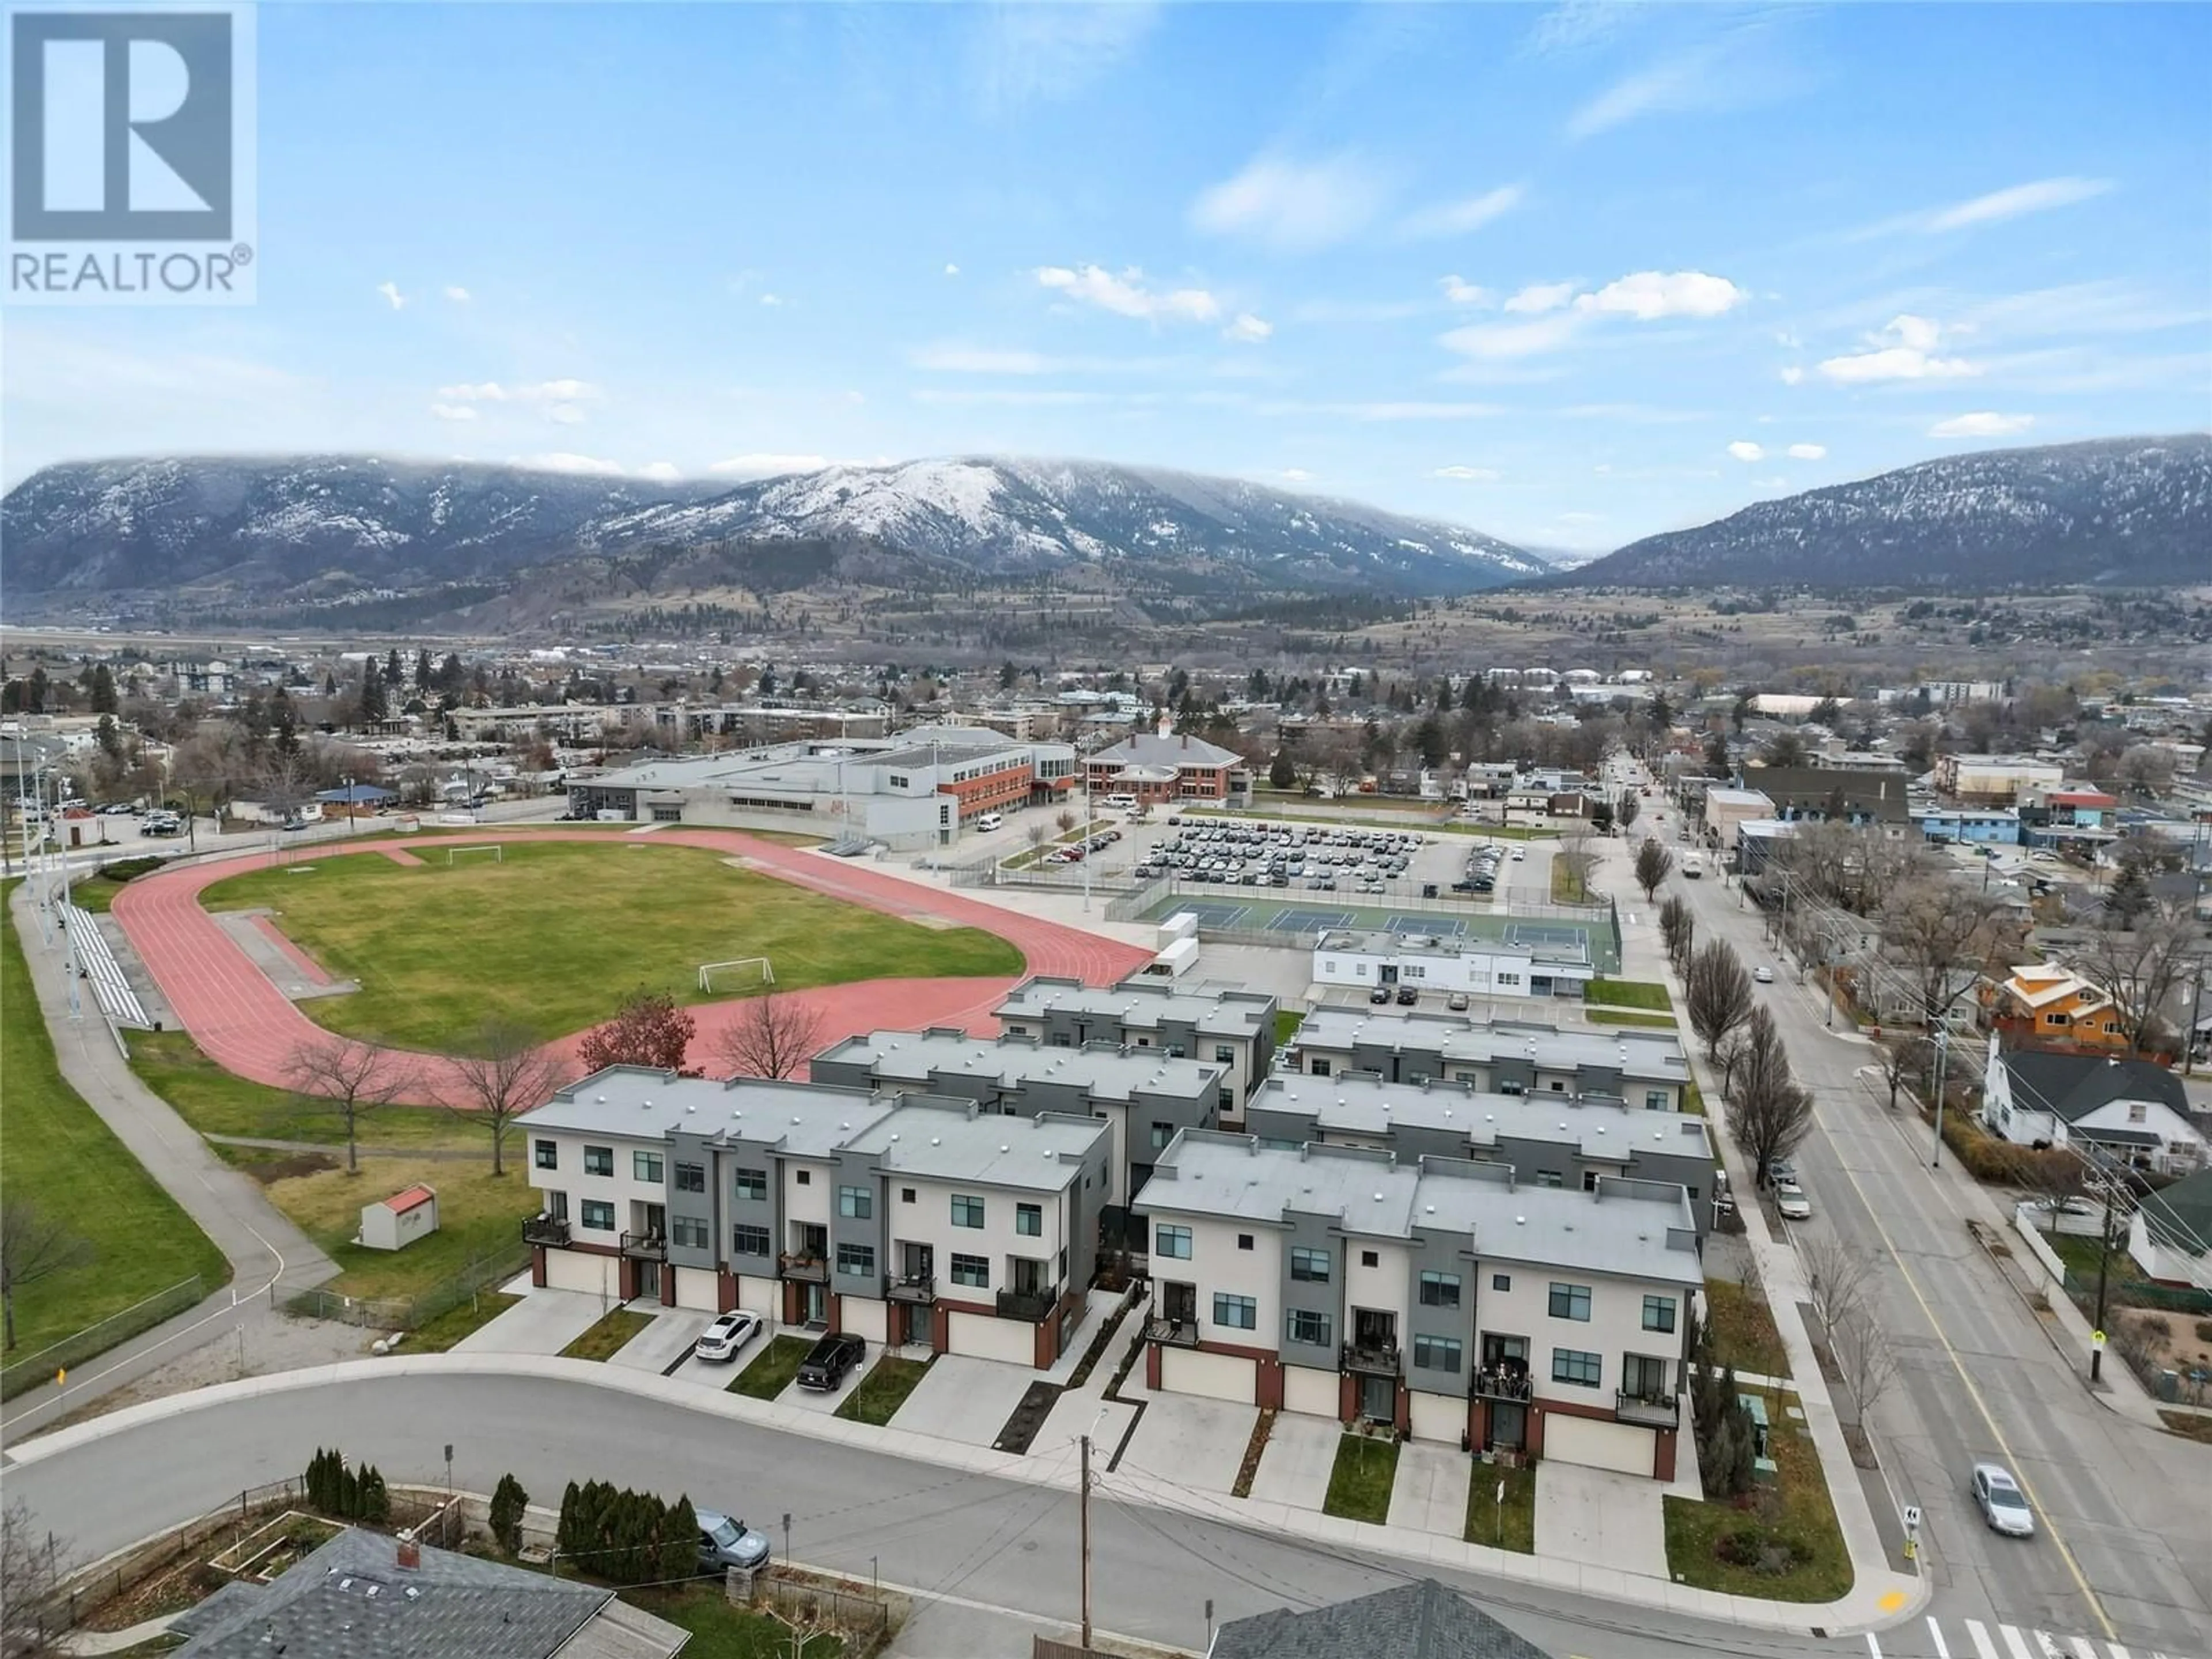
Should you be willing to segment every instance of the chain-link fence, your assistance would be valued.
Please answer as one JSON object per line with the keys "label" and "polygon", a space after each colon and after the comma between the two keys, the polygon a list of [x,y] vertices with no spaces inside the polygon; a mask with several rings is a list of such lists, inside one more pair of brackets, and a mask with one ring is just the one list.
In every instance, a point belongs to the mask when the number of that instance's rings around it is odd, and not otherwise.
{"label": "chain-link fence", "polygon": [[0,1401],[9,1399],[52,1380],[57,1375],[117,1346],[197,1305],[209,1291],[204,1280],[197,1274],[40,1350],[9,1364],[0,1373]]}
{"label": "chain-link fence", "polygon": [[518,1238],[512,1245],[471,1262],[457,1274],[408,1298],[362,1298],[319,1288],[300,1291],[286,1304],[288,1313],[382,1330],[411,1330],[530,1267],[531,1248]]}

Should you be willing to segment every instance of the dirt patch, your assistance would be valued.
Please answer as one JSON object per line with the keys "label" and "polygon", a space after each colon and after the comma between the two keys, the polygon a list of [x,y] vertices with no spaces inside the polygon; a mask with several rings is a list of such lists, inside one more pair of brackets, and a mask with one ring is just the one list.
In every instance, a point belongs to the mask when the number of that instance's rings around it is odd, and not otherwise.
{"label": "dirt patch", "polygon": [[2117,1332],[2125,1332],[2137,1343],[2153,1364],[2181,1372],[2185,1378],[2191,1370],[2212,1371],[2212,1317],[2123,1307],[2108,1313]]}
{"label": "dirt patch", "polygon": [[1248,1498],[1277,1413],[1273,1408],[1262,1408],[1260,1413],[1252,1432],[1244,1457],[1232,1489],[1232,1496]]}
{"label": "dirt patch", "polygon": [[337,1158],[322,1154],[300,1153],[269,1160],[244,1163],[238,1167],[264,1187],[286,1179],[325,1173],[340,1168]]}

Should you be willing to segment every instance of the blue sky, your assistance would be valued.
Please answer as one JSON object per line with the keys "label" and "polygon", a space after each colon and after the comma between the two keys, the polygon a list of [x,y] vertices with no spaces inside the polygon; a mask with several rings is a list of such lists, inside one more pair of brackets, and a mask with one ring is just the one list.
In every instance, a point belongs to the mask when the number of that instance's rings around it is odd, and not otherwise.
{"label": "blue sky", "polygon": [[1454,520],[1534,544],[1603,548],[1778,495],[1975,447],[2203,428],[2212,408],[2212,117],[2202,95],[2212,10],[2197,5],[1647,5],[264,6],[259,17],[259,297],[250,310],[12,311],[0,337],[8,480],[56,459],[148,452],[343,448],[731,479],[810,465],[983,452],[1072,455],[1223,472]]}

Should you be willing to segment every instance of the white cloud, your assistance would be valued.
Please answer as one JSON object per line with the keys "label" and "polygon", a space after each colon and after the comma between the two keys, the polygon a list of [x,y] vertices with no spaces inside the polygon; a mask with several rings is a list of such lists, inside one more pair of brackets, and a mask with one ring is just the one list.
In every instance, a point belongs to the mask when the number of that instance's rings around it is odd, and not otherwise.
{"label": "white cloud", "polygon": [[2015,434],[2033,427],[2035,418],[2033,415],[1982,411],[1968,413],[1940,421],[1929,428],[1929,436],[1941,439],[1995,437]]}
{"label": "white cloud", "polygon": [[969,39],[969,66],[983,105],[996,114],[1030,103],[1055,101],[1074,95],[1115,69],[1137,51],[1158,19],[1158,8],[1152,3],[1000,5],[972,9],[974,31]]}
{"label": "white cloud", "polygon": [[1735,441],[1727,446],[1727,452],[1738,461],[1747,463],[1754,463],[1764,459],[1766,452],[1761,445],[1749,441]]}
{"label": "white cloud", "polygon": [[550,405],[546,411],[546,418],[557,423],[572,425],[583,423],[586,418],[586,413],[578,404],[564,403]]}
{"label": "white cloud", "polygon": [[572,453],[555,452],[517,458],[516,464],[539,470],[576,474],[621,476],[626,471],[621,463]]}
{"label": "white cloud", "polygon": [[1554,349],[1566,343],[1582,328],[1583,319],[1574,312],[1563,312],[1532,321],[1516,324],[1491,324],[1471,325],[1451,331],[1441,337],[1441,344],[1464,356],[1486,360],[1522,357]]}
{"label": "white cloud", "polygon": [[817,454],[790,454],[757,453],[736,455],[712,464],[706,470],[716,475],[757,477],[822,470],[832,464],[826,457]]}
{"label": "white cloud", "polygon": [[396,311],[404,307],[408,303],[408,296],[404,295],[394,283],[387,281],[378,285],[375,291],[385,298],[392,310]]}
{"label": "white cloud", "polygon": [[1280,471],[1276,475],[1283,481],[1294,483],[1310,482],[1314,475],[1304,468],[1289,468]]}
{"label": "white cloud", "polygon": [[1476,482],[1497,481],[1503,475],[1496,469],[1454,465],[1435,469],[1431,475],[1436,477],[1456,481]]}
{"label": "white cloud", "polygon": [[2058,176],[2003,189],[1934,212],[1926,224],[1930,232],[1942,232],[2000,221],[2069,205],[2100,196],[2112,188],[2112,180]]}
{"label": "white cloud", "polygon": [[1474,306],[1488,305],[1492,297],[1488,290],[1480,286],[1467,283],[1455,273],[1439,279],[1439,285],[1447,301],[1454,305]]}
{"label": "white cloud", "polygon": [[1799,385],[1804,379],[1804,369],[1799,365],[1787,365],[1779,371],[1779,377],[1784,384],[1792,386]]}
{"label": "white cloud", "polygon": [[569,404],[599,397],[598,386],[575,379],[562,379],[510,386],[499,382],[466,383],[441,386],[435,394],[441,400],[454,403],[550,403]]}
{"label": "white cloud", "polygon": [[1787,453],[1790,458],[1802,460],[1819,460],[1826,458],[1827,452],[1826,447],[1819,444],[1801,442],[1788,446]]}
{"label": "white cloud", "polygon": [[948,262],[944,267],[943,273],[946,277],[953,277],[960,275],[960,267],[956,264]]}
{"label": "white cloud", "polygon": [[1674,316],[1707,318],[1723,314],[1747,297],[1746,292],[1725,278],[1694,271],[1664,273],[1649,270],[1621,277],[1594,293],[1583,295],[1574,301],[1578,308],[1596,313],[1626,314],[1644,321]]}
{"label": "white cloud", "polygon": [[650,463],[638,469],[638,477],[664,482],[676,480],[681,476],[679,471],[673,463],[663,460]]}
{"label": "white cloud", "polygon": [[1304,164],[1271,156],[1256,157],[1236,175],[1202,191],[1189,210],[1189,221],[1197,229],[1216,234],[1245,235],[1283,252],[1306,252],[1342,241],[1364,229],[1377,216],[1389,191],[1386,179],[1358,157],[1348,154]]}
{"label": "white cloud", "polygon": [[782,298],[775,292],[763,293],[758,298],[758,305],[766,307],[778,307],[784,304]]}
{"label": "white cloud", "polygon": [[1823,360],[1818,366],[1821,375],[1838,384],[1861,384],[1888,380],[1936,380],[1971,376],[1980,373],[1978,367],[1961,358],[1934,356],[1945,331],[1934,319],[1902,313],[1875,333],[1866,337],[1867,350]]}
{"label": "white cloud", "polygon": [[1325,416],[1343,417],[1362,422],[1437,421],[1484,418],[1506,412],[1502,405],[1478,403],[1401,401],[1352,402],[1276,401],[1258,404],[1255,411],[1264,416]]}
{"label": "white cloud", "polygon": [[438,418],[451,422],[472,421],[477,419],[479,411],[472,405],[434,401],[430,405],[430,412]]}
{"label": "white cloud", "polygon": [[1539,314],[1557,309],[1575,297],[1576,284],[1568,283],[1527,285],[1505,300],[1502,308],[1509,313]]}
{"label": "white cloud", "polygon": [[1214,321],[1222,309],[1215,297],[1203,289],[1190,289],[1158,292],[1146,286],[1141,270],[1130,266],[1118,276],[1093,264],[1076,268],[1041,267],[1034,273],[1040,285],[1116,314],[1146,320]]}
{"label": "white cloud", "polygon": [[465,304],[471,301],[472,296],[465,287],[456,285],[447,285],[443,290],[444,297],[451,302]]}
{"label": "white cloud", "polygon": [[1750,107],[1795,95],[1808,81],[1782,46],[1785,33],[1770,21],[1754,21],[1653,64],[1613,83],[1573,112],[1565,130],[1571,139],[1589,138],[1644,116],[1661,113],[1715,112]]}
{"label": "white cloud", "polygon": [[1410,240],[1425,240],[1469,234],[1518,206],[1525,191],[1518,184],[1498,187],[1480,195],[1455,201],[1438,204],[1413,213],[1400,226],[1400,235]]}
{"label": "white cloud", "polygon": [[1237,315],[1231,324],[1222,331],[1222,337],[1240,343],[1260,343],[1268,339],[1274,331],[1273,325],[1255,315],[1244,312]]}

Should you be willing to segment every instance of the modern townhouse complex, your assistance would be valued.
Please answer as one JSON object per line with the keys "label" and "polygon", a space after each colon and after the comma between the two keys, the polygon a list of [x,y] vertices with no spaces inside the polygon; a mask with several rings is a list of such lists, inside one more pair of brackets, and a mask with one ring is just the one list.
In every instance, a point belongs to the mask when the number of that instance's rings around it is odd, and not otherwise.
{"label": "modern townhouse complex", "polygon": [[1402,1162],[1427,1156],[1508,1164],[1523,1186],[1593,1191],[1603,1177],[1626,1177],[1683,1188],[1701,1237],[1709,1228],[1719,1173],[1706,1120],[1689,1113],[1640,1109],[1617,1097],[1485,1093],[1467,1084],[1426,1079],[1417,1084],[1391,1084],[1373,1074],[1352,1072],[1321,1079],[1287,1074],[1272,1078],[1247,1105],[1247,1127],[1264,1148],[1291,1149],[1310,1143],[1390,1152]]}
{"label": "modern townhouse complex", "polygon": [[1148,1387],[1388,1425],[1415,1437],[1482,1451],[1512,1450],[1671,1480],[1674,1474],[1690,1306],[1702,1279],[1699,1241],[1680,1187],[1602,1176],[1590,1190],[1529,1186],[1509,1165],[1314,1144],[1296,1149],[1262,1146],[1257,1138],[1192,1130],[1167,1150],[1138,1206],[1152,1225],[1153,1301],[1146,1329]]}
{"label": "modern townhouse complex", "polygon": [[1053,1047],[1078,1048],[1099,1041],[1227,1066],[1224,1085],[1236,1098],[1222,1107],[1225,1120],[1233,1122],[1243,1103],[1271,1072],[1278,1000],[1273,994],[1253,990],[1201,985],[1194,988],[1138,975],[1109,988],[1091,987],[1072,978],[1035,976],[1017,986],[993,1012],[1003,1033],[1034,1038]]}
{"label": "modern townhouse complex", "polygon": [[1077,1322],[1094,1268],[1099,1212],[1108,1194],[1111,1130],[1102,1120],[1048,1113],[1022,1118],[985,1113],[975,1101],[749,1079],[720,1082],[636,1067],[612,1067],[580,1080],[520,1121],[542,1208],[523,1230],[533,1249],[532,1283],[710,1311],[743,1308],[790,1324],[854,1332],[871,1340],[1048,1367]]}
{"label": "modern townhouse complex", "polygon": [[1425,1078],[1466,1084],[1484,1093],[1613,1097],[1641,1110],[1682,1111],[1691,1077],[1680,1041],[1674,1034],[1652,1030],[1568,1030],[1538,1023],[1480,1023],[1461,1016],[1419,1012],[1401,1014],[1382,1009],[1323,1007],[1308,1015],[1297,1034],[1291,1070],[1312,1077],[1328,1077],[1352,1071],[1373,1073],[1389,1083],[1417,1083]]}
{"label": "modern townhouse complex", "polygon": [[813,1082],[895,1096],[917,1092],[975,1102],[984,1114],[1028,1116],[1053,1113],[1105,1121],[1111,1133],[1108,1185],[1102,1217],[1110,1236],[1119,1237],[1121,1213],[1149,1176],[1154,1160],[1182,1129],[1213,1127],[1231,1103],[1226,1065],[1174,1057],[1159,1048],[1139,1048],[1095,1039],[1074,1048],[1045,1046],[1034,1036],[1004,1035],[994,1040],[973,1037],[957,1028],[934,1028],[920,1032],[880,1031],[853,1036],[822,1052],[810,1065]]}

